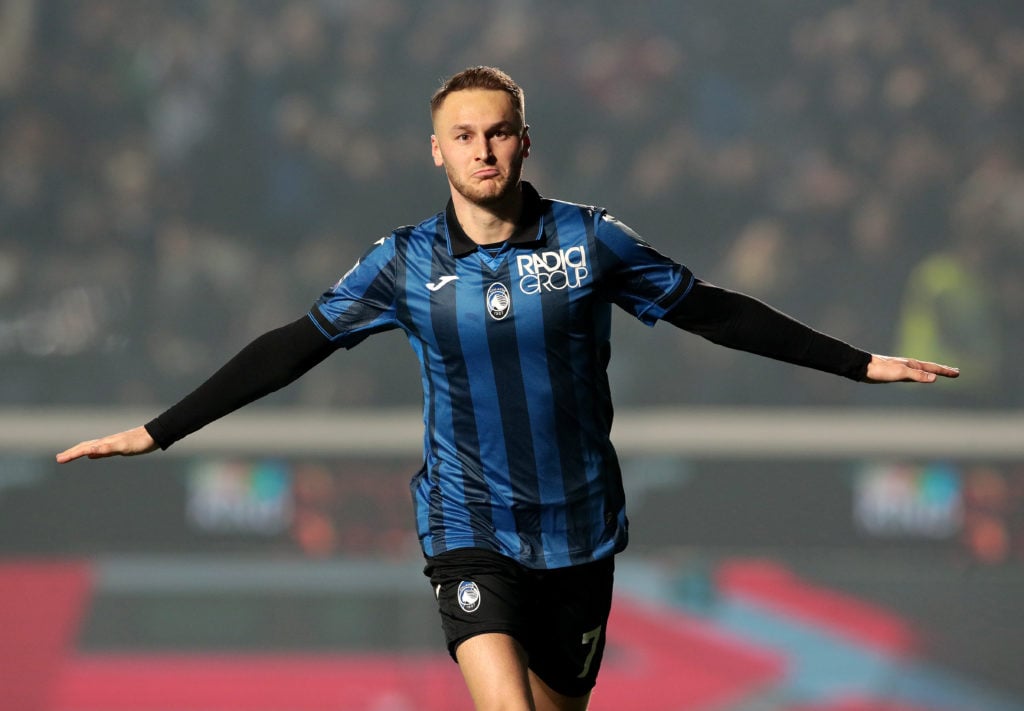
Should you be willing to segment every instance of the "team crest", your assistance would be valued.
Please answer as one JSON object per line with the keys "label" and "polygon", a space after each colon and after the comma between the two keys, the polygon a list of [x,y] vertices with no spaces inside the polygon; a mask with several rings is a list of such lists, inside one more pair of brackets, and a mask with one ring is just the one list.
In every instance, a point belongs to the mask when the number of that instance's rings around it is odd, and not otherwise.
{"label": "team crest", "polygon": [[459,585],[457,593],[457,597],[460,608],[465,612],[469,613],[473,613],[480,607],[481,601],[481,593],[479,588],[475,582],[469,581],[462,581]]}
{"label": "team crest", "polygon": [[487,309],[492,318],[496,320],[503,320],[508,314],[511,307],[511,298],[508,290],[501,282],[496,282],[489,287],[486,294],[486,303]]}

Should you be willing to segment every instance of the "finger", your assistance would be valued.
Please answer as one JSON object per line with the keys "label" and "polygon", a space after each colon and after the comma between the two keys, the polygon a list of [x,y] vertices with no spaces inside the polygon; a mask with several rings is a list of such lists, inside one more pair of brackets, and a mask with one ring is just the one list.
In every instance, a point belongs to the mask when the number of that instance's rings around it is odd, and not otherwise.
{"label": "finger", "polygon": [[958,377],[959,373],[958,369],[936,363],[911,359],[904,360],[906,366],[916,372],[927,374],[932,377],[922,379],[916,377],[913,379],[923,382],[931,382],[935,380],[937,376],[953,378]]}
{"label": "finger", "polygon": [[117,453],[114,447],[109,443],[107,439],[91,440],[83,442],[57,455],[57,463],[64,463],[84,457],[91,459],[105,458],[113,455]]}
{"label": "finger", "polygon": [[90,440],[78,444],[56,455],[56,461],[59,463],[66,463],[82,457],[87,456],[95,444],[96,440]]}
{"label": "finger", "polygon": [[933,372],[927,371],[923,369],[914,368],[908,366],[907,371],[907,379],[913,381],[927,383],[935,381],[938,376]]}
{"label": "finger", "polygon": [[110,444],[102,440],[90,448],[87,453],[88,458],[92,459],[96,459],[111,456],[114,452]]}
{"label": "finger", "polygon": [[91,459],[97,459],[127,454],[131,452],[130,447],[122,435],[115,435],[94,441],[87,449],[86,456]]}
{"label": "finger", "polygon": [[929,362],[920,362],[918,365],[919,369],[929,373],[932,373],[946,377],[954,378],[959,376],[959,369],[941,364]]}
{"label": "finger", "polygon": [[913,382],[930,383],[935,381],[938,376],[954,378],[959,376],[959,369],[931,362],[908,358],[876,355],[872,357],[868,373],[867,382],[881,383],[890,382]]}

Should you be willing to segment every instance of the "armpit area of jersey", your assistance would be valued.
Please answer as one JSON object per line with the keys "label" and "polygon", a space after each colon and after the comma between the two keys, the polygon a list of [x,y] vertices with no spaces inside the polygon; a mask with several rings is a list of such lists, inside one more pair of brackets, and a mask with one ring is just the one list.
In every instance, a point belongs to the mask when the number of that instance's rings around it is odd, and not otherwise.
{"label": "armpit area of jersey", "polygon": [[219,418],[291,383],[330,355],[336,348],[313,323],[307,315],[294,322],[263,334],[248,345],[198,388],[144,426],[161,449],[166,449],[175,442]]}
{"label": "armpit area of jersey", "polygon": [[701,336],[717,344],[860,381],[865,378],[871,355],[840,340],[815,330],[785,314],[750,296],[721,288],[698,279],[690,293],[665,316],[665,320],[678,327]]}

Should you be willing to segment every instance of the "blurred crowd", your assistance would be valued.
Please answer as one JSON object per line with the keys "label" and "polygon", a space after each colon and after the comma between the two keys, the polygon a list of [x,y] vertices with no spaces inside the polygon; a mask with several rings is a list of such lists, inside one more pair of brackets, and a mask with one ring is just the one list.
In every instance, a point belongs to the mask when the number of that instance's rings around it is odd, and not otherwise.
{"label": "blurred crowd", "polygon": [[[961,407],[1021,407],[1024,379],[1015,367],[1024,350],[1024,13],[1018,2],[896,0],[646,3],[583,0],[482,2],[387,0],[0,0],[0,383],[0,404],[170,404],[259,333],[301,316],[378,236],[440,210],[448,189],[429,159],[427,100],[442,78],[473,63],[501,65],[524,85],[534,147],[525,171],[543,195],[601,205],[708,280],[758,296],[808,322],[874,352],[898,352],[962,366],[958,383],[917,390],[860,388],[787,366],[757,363],[660,326],[649,332],[624,315],[616,319],[612,377],[619,404],[936,404]],[[371,343],[330,359],[275,399],[311,407],[418,403],[418,373],[408,348]]]}

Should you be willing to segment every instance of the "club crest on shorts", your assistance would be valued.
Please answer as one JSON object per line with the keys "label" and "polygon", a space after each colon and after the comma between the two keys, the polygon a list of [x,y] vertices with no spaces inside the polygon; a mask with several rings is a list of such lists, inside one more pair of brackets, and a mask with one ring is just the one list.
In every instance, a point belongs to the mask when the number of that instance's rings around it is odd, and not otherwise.
{"label": "club crest on shorts", "polygon": [[458,587],[457,598],[460,608],[467,613],[473,613],[480,607],[481,601],[481,593],[479,588],[475,582],[469,581],[461,581]]}
{"label": "club crest on shorts", "polygon": [[511,300],[509,292],[505,285],[499,282],[495,282],[489,287],[486,293],[486,303],[487,309],[492,318],[496,320],[502,320],[508,315],[511,305]]}

